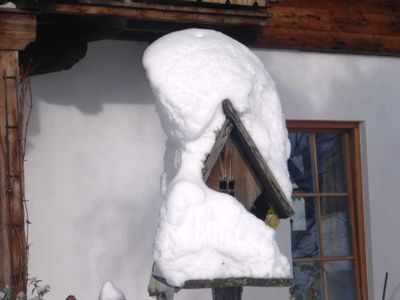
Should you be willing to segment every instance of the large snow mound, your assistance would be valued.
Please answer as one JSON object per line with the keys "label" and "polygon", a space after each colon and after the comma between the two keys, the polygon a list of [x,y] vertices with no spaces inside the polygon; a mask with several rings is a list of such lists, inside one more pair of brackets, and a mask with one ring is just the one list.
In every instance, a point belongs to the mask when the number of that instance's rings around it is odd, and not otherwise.
{"label": "large snow mound", "polygon": [[221,33],[211,30],[189,29],[165,35],[147,48],[143,58],[143,64],[157,99],[157,110],[167,136],[161,191],[164,199],[160,212],[153,253],[158,268],[164,278],[172,285],[179,286],[189,279],[205,279],[235,277],[288,277],[290,272],[288,260],[281,254],[275,241],[275,231],[253,216],[233,197],[209,189],[203,181],[201,171],[206,157],[214,144],[217,132],[225,120],[221,105],[223,99],[230,99],[286,196],[290,198],[292,188],[287,169],[287,161],[290,151],[285,123],[275,85],[262,63],[247,47]]}

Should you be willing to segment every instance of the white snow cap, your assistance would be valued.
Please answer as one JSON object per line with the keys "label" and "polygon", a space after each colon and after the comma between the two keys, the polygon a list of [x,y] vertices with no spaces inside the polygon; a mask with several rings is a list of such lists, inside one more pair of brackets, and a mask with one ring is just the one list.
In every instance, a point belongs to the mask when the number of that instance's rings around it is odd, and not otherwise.
{"label": "white snow cap", "polygon": [[101,289],[100,294],[98,299],[101,300],[126,300],[126,298],[122,291],[115,287],[111,281],[106,281],[103,285]]}
{"label": "white snow cap", "polygon": [[6,3],[0,5],[0,8],[9,8],[16,9],[16,5],[14,3],[10,2],[6,2]]}
{"label": "white snow cap", "polygon": [[187,279],[206,279],[236,277],[288,277],[290,272],[288,260],[280,253],[274,237],[275,231],[253,216],[233,197],[209,189],[203,181],[201,172],[206,157],[215,142],[216,134],[225,120],[220,103],[225,99],[230,100],[277,180],[285,195],[290,198],[292,188],[287,168],[290,146],[279,100],[274,83],[261,62],[247,47],[223,34],[212,30],[188,29],[164,36],[148,47],[144,55],[143,63],[154,92],[157,97],[157,109],[163,126],[168,137],[164,162],[165,168],[162,178],[161,191],[164,199],[160,212],[153,253],[158,268],[165,279],[174,286],[181,286]]}

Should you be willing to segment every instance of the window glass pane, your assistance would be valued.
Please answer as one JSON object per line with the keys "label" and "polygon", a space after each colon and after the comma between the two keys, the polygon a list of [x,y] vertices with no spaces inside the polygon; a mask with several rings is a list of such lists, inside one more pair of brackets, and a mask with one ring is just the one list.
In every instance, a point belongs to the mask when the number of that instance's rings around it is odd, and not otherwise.
{"label": "window glass pane", "polygon": [[294,263],[293,266],[294,282],[293,291],[293,295],[295,300],[323,300],[323,292],[320,267],[318,263]]}
{"label": "window glass pane", "polygon": [[321,211],[322,233],[322,237],[324,253],[325,256],[349,256],[352,254],[351,231],[351,222],[349,214],[349,200],[345,197],[321,197]]}
{"label": "window glass pane", "polygon": [[320,253],[319,240],[319,232],[316,214],[316,202],[314,198],[293,198],[293,207],[295,211],[295,215],[291,220],[291,228],[292,232],[291,236],[292,248],[292,254],[293,258],[317,257]]}
{"label": "window glass pane", "polygon": [[326,273],[327,282],[328,296],[329,300],[352,300],[356,299],[356,294],[353,263],[352,261],[332,261],[324,263],[324,269]]}
{"label": "window glass pane", "polygon": [[343,148],[341,134],[331,133],[321,133],[316,135],[317,159],[320,192],[346,192],[346,179],[344,171],[344,161]]}
{"label": "window glass pane", "polygon": [[289,138],[291,143],[291,156],[288,162],[288,167],[291,178],[293,185],[293,192],[314,192],[314,185],[311,149],[310,144],[311,134],[307,133],[294,132],[289,134]]}

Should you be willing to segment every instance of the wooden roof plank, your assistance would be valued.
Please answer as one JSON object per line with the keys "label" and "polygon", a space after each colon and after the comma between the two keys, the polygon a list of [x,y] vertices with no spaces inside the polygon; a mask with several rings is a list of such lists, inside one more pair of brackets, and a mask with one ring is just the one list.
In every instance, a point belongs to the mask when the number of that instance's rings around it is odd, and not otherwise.
{"label": "wooden roof plank", "polygon": [[294,214],[294,212],[289,200],[287,199],[269,168],[255,144],[253,140],[241,121],[229,100],[223,100],[223,110],[228,119],[231,121],[234,126],[234,134],[241,148],[244,152],[253,170],[263,186],[264,190],[263,193],[266,197],[273,205],[280,219],[281,218],[288,218]]}
{"label": "wooden roof plank", "polygon": [[209,155],[207,157],[204,163],[204,166],[202,170],[203,176],[203,180],[206,182],[210,175],[213,168],[217,162],[220,155],[232,131],[233,127],[233,125],[229,119],[227,119],[224,124],[222,128],[219,131],[217,135],[216,140]]}

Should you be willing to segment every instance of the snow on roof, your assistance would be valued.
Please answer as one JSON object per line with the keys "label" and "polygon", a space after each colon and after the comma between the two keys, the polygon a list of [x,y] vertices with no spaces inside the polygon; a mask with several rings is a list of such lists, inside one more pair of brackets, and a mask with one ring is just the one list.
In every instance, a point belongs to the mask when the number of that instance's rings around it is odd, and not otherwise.
{"label": "snow on roof", "polygon": [[285,196],[289,199],[292,189],[286,165],[290,152],[290,147],[280,103],[274,83],[259,59],[245,46],[221,33],[212,30],[188,29],[164,36],[148,47],[143,58],[143,63],[157,100],[157,109],[167,137],[161,192],[164,199],[160,212],[153,253],[158,268],[162,275],[171,285],[180,286],[187,280],[235,277],[254,277],[259,278],[288,277],[290,272],[288,260],[281,254],[275,241],[275,231],[246,211],[242,205],[231,196],[211,190],[204,183],[201,171],[206,157],[215,142],[216,134],[226,120],[220,103],[225,99],[230,99],[241,120],[250,134],[275,177]]}

